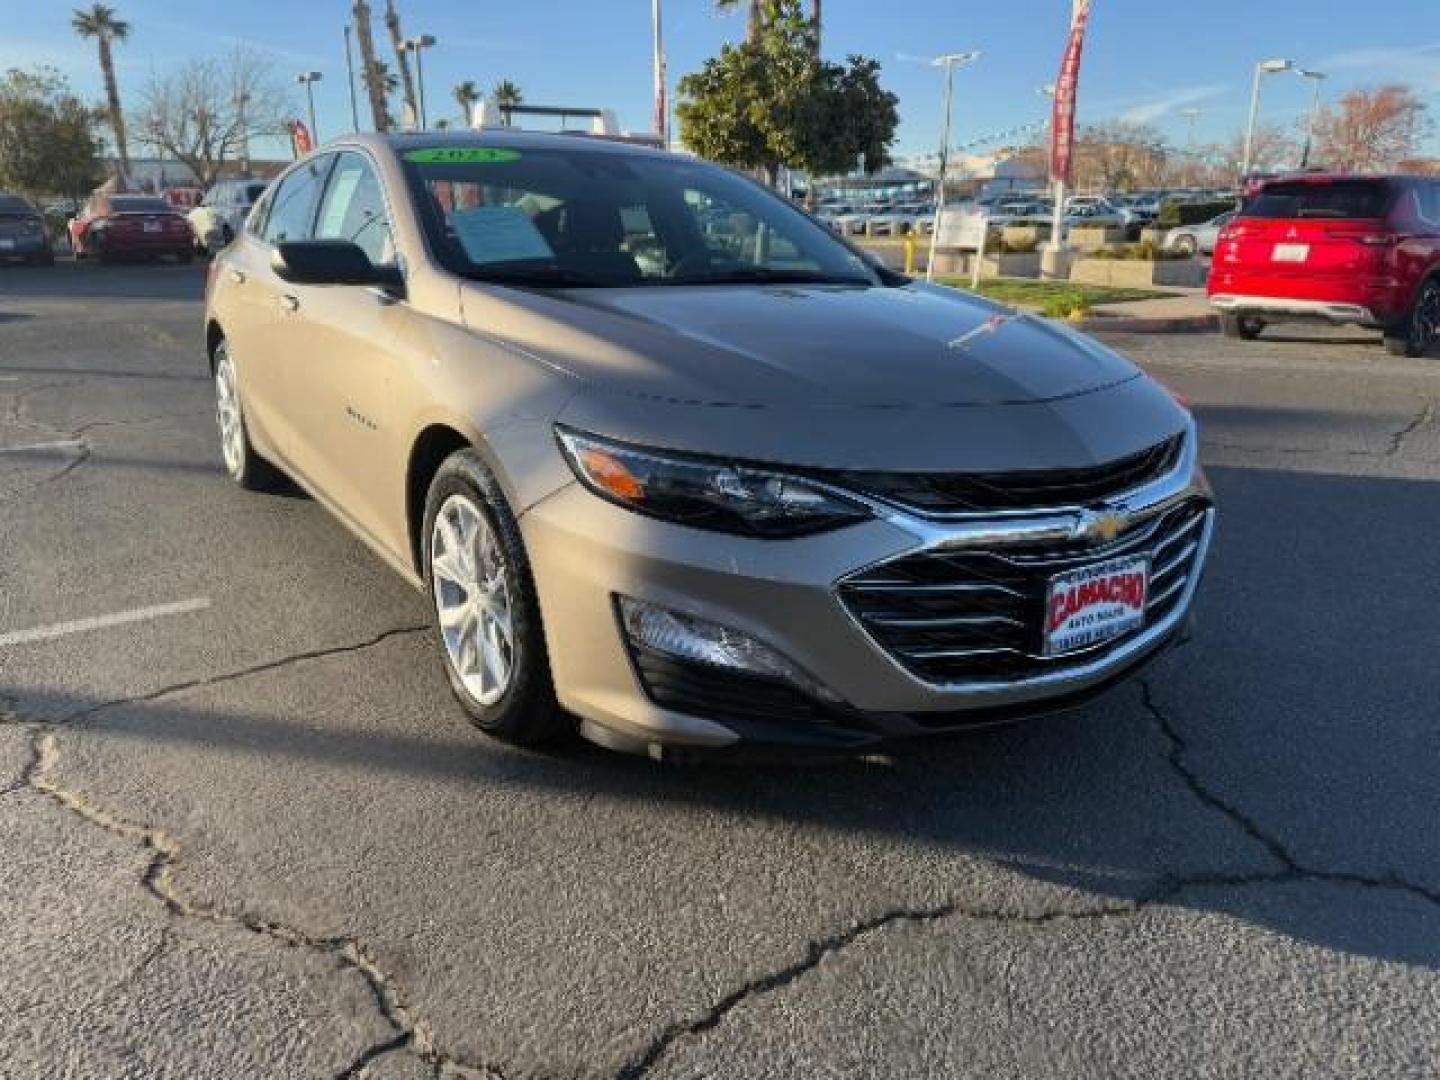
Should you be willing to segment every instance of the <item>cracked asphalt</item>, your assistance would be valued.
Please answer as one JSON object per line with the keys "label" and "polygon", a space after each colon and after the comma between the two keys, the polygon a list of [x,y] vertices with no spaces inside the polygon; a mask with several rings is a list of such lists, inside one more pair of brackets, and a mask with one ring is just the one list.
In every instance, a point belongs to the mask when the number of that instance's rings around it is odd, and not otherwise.
{"label": "cracked asphalt", "polygon": [[[425,604],[307,498],[246,495],[220,470],[198,337],[202,272],[186,267],[59,268],[0,272],[0,898],[0,1075],[7,1077],[715,1077],[1435,1076],[1440,1055],[1440,666],[1440,548],[1440,363],[1386,358],[1372,334],[1305,328],[1237,344],[1210,335],[1116,336],[1111,341],[1194,401],[1223,514],[1192,638],[1132,683],[1076,713],[835,764],[668,769],[578,746],[545,755],[505,748],[471,730],[452,701],[428,637]],[[95,626],[82,621],[138,610],[153,614]]]}

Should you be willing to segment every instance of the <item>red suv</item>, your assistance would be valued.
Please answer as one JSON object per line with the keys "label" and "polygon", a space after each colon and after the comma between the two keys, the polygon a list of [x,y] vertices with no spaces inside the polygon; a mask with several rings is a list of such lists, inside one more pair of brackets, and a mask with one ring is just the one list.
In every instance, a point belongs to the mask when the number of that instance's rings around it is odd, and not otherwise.
{"label": "red suv", "polygon": [[1226,336],[1254,339],[1269,321],[1308,318],[1381,328],[1389,353],[1417,357],[1440,341],[1440,177],[1321,175],[1280,178],[1266,182],[1218,238],[1208,289],[1211,304],[1222,313]]}

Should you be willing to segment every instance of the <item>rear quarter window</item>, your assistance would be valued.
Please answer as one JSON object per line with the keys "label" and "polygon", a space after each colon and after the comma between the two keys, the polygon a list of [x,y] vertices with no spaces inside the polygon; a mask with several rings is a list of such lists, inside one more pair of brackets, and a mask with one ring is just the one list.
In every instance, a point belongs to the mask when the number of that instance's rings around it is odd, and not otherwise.
{"label": "rear quarter window", "polygon": [[1385,181],[1338,181],[1322,182],[1274,183],[1266,185],[1258,196],[1241,211],[1241,217],[1281,219],[1371,219],[1386,217],[1394,203],[1397,192]]}

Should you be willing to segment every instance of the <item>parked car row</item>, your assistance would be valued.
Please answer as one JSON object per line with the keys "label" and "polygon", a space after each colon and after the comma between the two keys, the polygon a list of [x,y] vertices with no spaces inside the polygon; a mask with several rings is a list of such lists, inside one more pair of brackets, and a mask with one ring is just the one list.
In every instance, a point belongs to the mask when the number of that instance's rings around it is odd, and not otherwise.
{"label": "parked car row", "polygon": [[[96,191],[66,225],[70,248],[77,260],[109,261],[124,258],[172,258],[179,262],[189,262],[197,254],[211,254],[230,244],[243,228],[244,221],[268,185],[259,180],[226,180],[214,185],[191,210],[164,196]],[[22,196],[0,192],[0,262],[23,261],[37,266],[54,264],[56,237],[41,208]]]}

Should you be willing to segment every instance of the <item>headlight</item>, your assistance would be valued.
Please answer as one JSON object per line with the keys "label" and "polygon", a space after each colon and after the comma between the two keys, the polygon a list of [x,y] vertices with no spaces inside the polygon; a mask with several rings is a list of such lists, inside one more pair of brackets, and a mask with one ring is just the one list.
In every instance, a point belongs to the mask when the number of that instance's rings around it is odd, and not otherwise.
{"label": "headlight", "polygon": [[558,438],[570,465],[581,482],[603,498],[643,514],[702,529],[763,537],[790,537],[809,534],[862,521],[871,516],[867,508],[802,479],[749,466],[640,449],[557,426]]}

